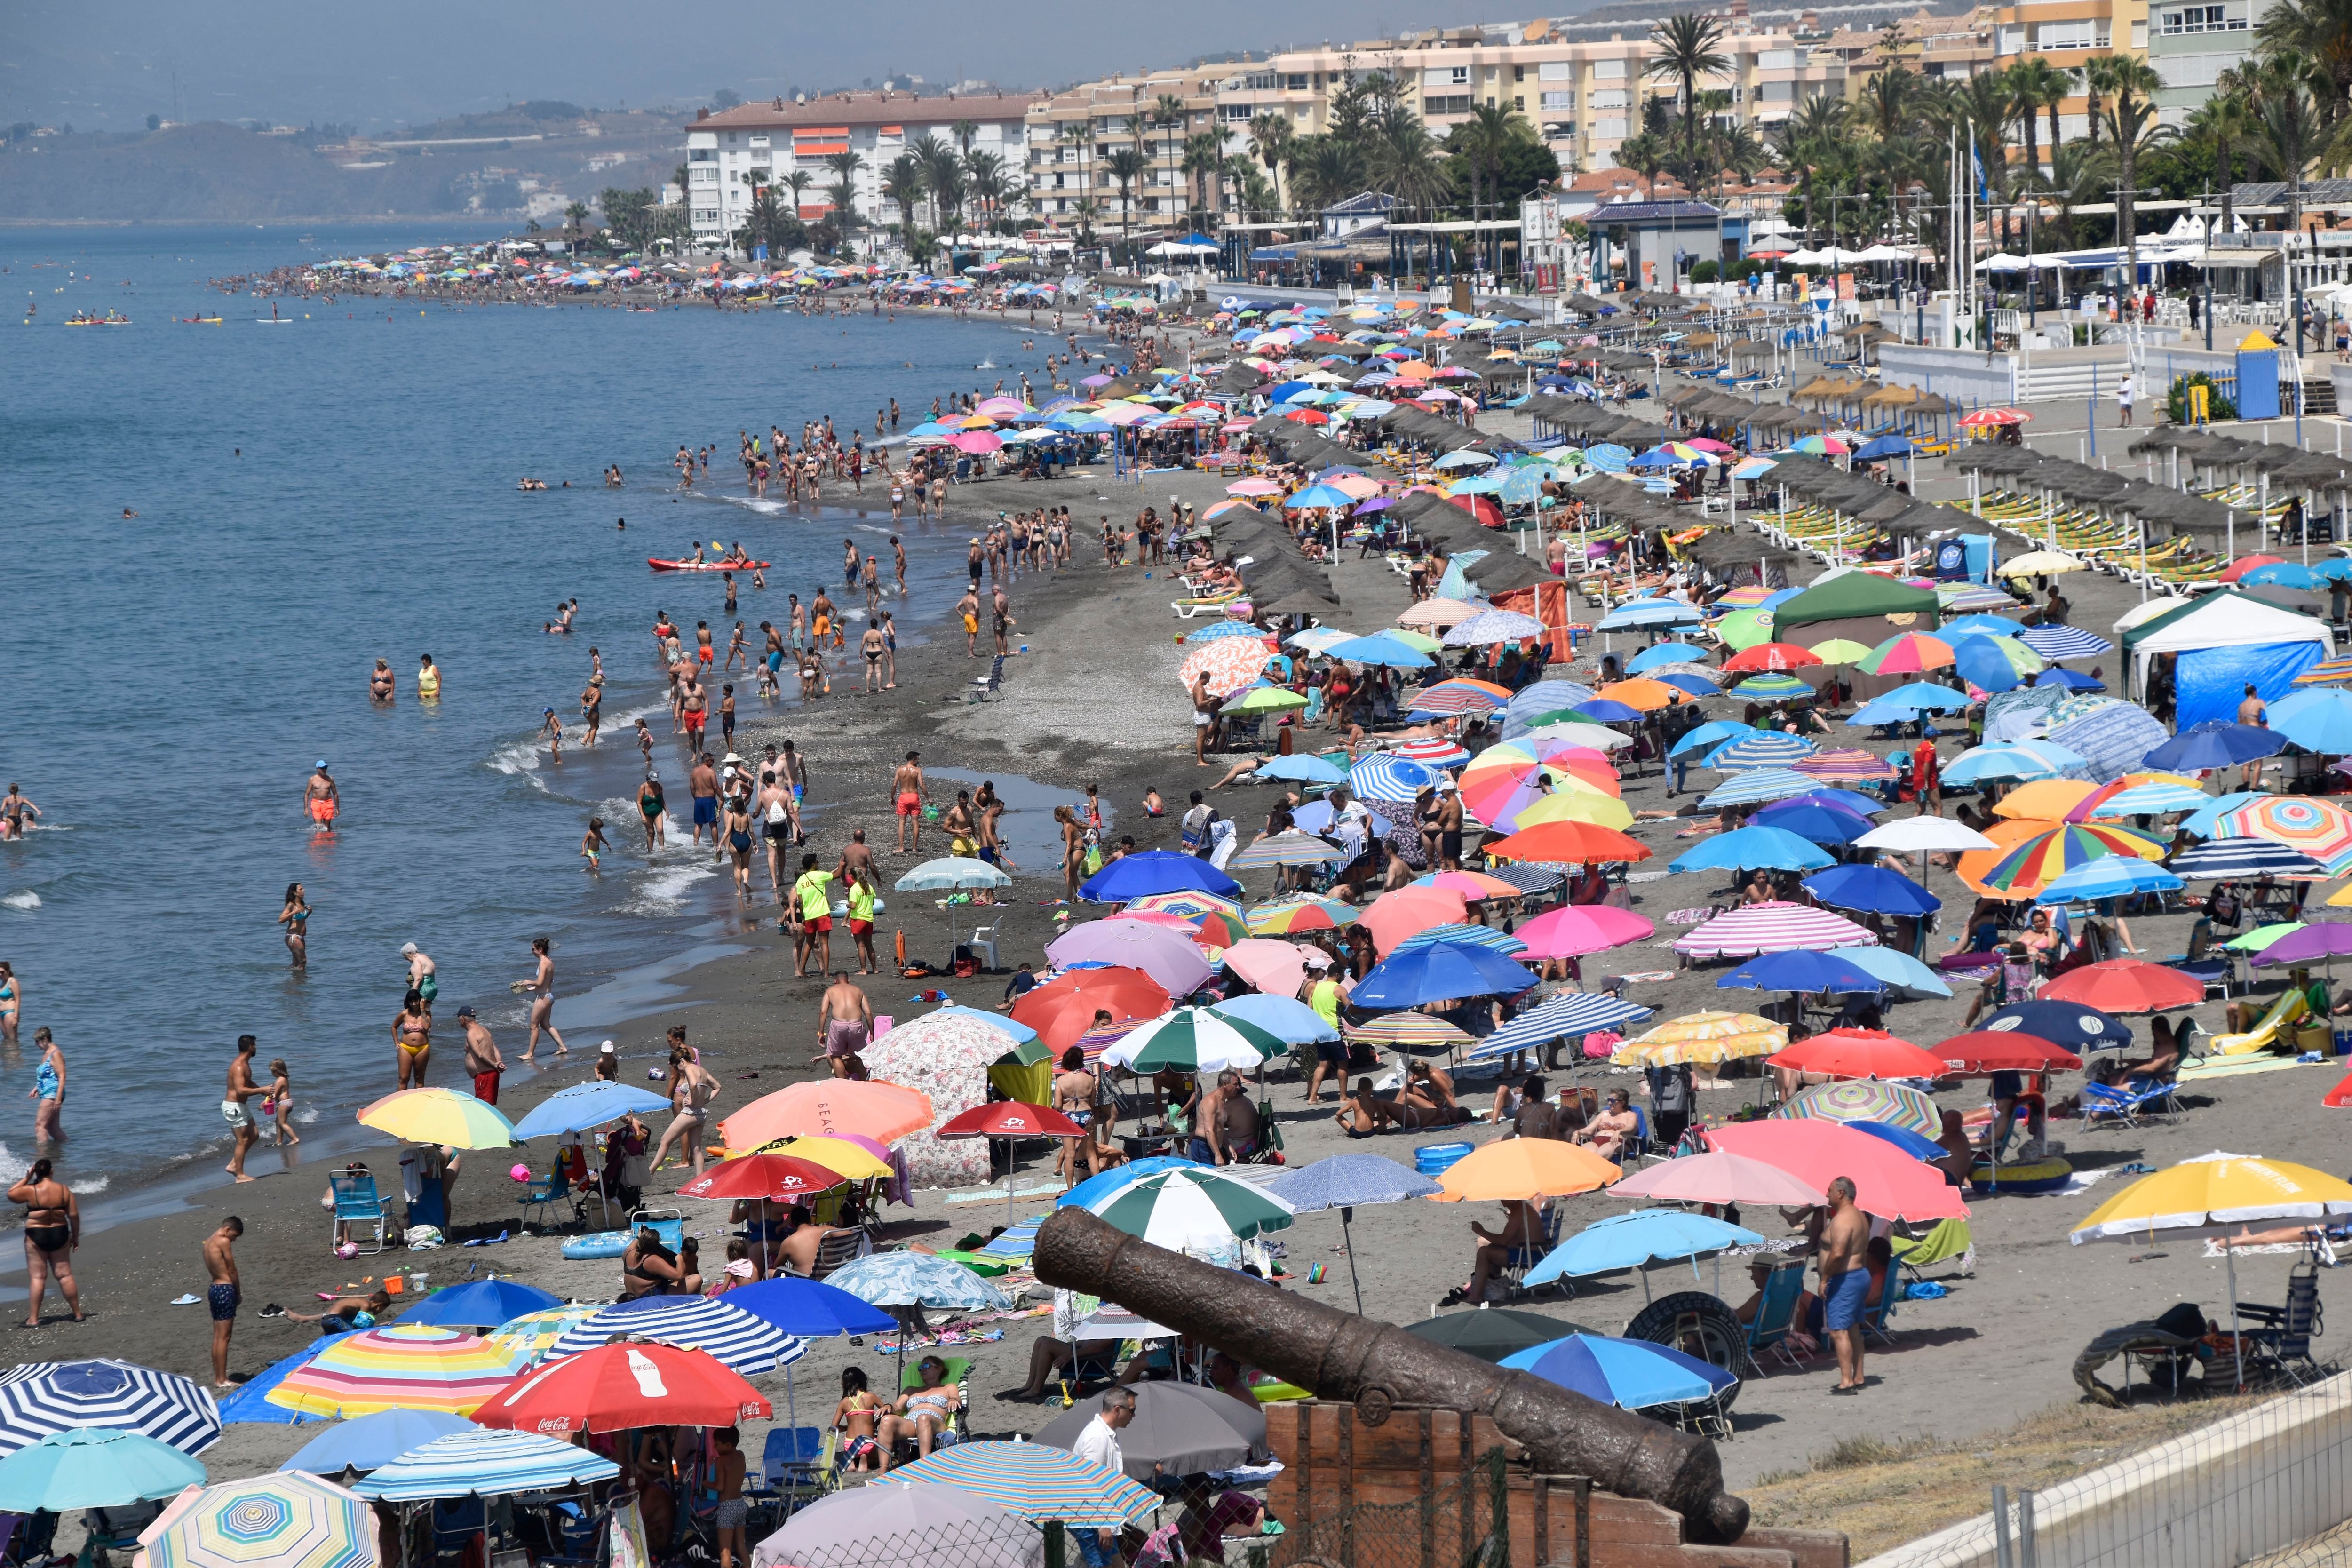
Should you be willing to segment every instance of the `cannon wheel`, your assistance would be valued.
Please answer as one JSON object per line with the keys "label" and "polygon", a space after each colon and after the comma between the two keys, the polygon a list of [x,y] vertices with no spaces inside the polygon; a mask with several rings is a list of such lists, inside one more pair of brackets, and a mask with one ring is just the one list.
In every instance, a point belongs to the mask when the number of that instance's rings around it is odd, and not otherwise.
{"label": "cannon wheel", "polygon": [[[1745,1345],[1747,1330],[1728,1305],[1717,1296],[1702,1291],[1683,1291],[1654,1300],[1629,1321],[1622,1336],[1666,1345],[1741,1377],[1748,1360]],[[1736,1400],[1741,1384],[1735,1382],[1712,1403],[1727,1412]]]}

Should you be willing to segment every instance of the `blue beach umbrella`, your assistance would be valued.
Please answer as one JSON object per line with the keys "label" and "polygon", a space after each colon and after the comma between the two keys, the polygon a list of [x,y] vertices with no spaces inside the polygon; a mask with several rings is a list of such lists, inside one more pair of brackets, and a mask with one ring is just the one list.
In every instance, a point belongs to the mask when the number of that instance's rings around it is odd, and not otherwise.
{"label": "blue beach umbrella", "polygon": [[1931,711],[1955,711],[1969,707],[1970,700],[1965,692],[1929,682],[1911,682],[1874,700],[1873,706],[1888,705],[1917,712]]}
{"label": "blue beach umbrella", "polygon": [[435,1439],[456,1432],[483,1430],[474,1421],[446,1412],[394,1408],[339,1422],[278,1468],[282,1470],[299,1470],[329,1477],[339,1476],[346,1470],[372,1471]]}
{"label": "blue beach umbrella", "polygon": [[1706,663],[1710,656],[1706,650],[1687,643],[1676,642],[1660,645],[1642,651],[1626,661],[1623,668],[1628,675],[1641,674],[1662,665],[1678,663]]}
{"label": "blue beach umbrella", "polygon": [[1355,663],[1408,668],[1430,668],[1433,662],[1430,657],[1400,641],[1380,633],[1330,645],[1324,650],[1326,657]]}
{"label": "blue beach umbrella", "polygon": [[[1528,952],[1526,944],[1511,934],[1491,927],[1472,924],[1438,926],[1414,934],[1399,942],[1391,951],[1391,955],[1434,943],[1444,942],[1481,948],[1508,958],[1518,958]],[[1413,886],[1433,886],[1433,876],[1415,879]]]}
{"label": "blue beach umbrella", "polygon": [[2174,875],[2188,880],[2228,880],[2252,879],[2265,876],[2292,880],[2323,880],[2331,876],[2326,866],[2311,856],[2281,844],[2263,839],[2231,837],[2212,840],[2172,856],[2168,866]]}
{"label": "blue beach umbrella", "polygon": [[1738,1381],[1733,1374],[1666,1346],[1643,1341],[1577,1334],[1507,1357],[1500,1364],[1537,1375],[1601,1402],[1631,1410],[1708,1399]]}
{"label": "blue beach umbrella", "polygon": [[1328,787],[1346,783],[1348,775],[1344,770],[1317,755],[1301,753],[1272,759],[1261,764],[1255,776]]}
{"label": "blue beach umbrella", "polygon": [[1906,1154],[1922,1162],[1944,1158],[1948,1152],[1937,1142],[1912,1130],[1876,1121],[1858,1120],[1841,1123],[1845,1127],[1891,1144]]}
{"label": "blue beach umbrella", "polygon": [[294,1410],[270,1402],[267,1395],[289,1374],[313,1358],[319,1352],[349,1336],[346,1332],[320,1336],[296,1352],[277,1361],[239,1385],[234,1393],[219,1399],[217,1408],[222,1424],[298,1425],[328,1421],[328,1416]]}
{"label": "blue beach umbrella", "polygon": [[793,1277],[778,1277],[730,1290],[722,1300],[726,1303],[763,1321],[782,1333],[797,1340],[886,1331],[896,1325],[896,1320],[854,1295],[820,1281]]}
{"label": "blue beach umbrella", "polygon": [[1603,724],[1635,721],[1643,717],[1642,711],[1618,700],[1594,697],[1582,705],[1572,716],[1588,721]]}
{"label": "blue beach umbrella", "polygon": [[1078,897],[1088,902],[1126,902],[1152,894],[1192,890],[1234,899],[1242,893],[1240,883],[1197,857],[1163,850],[1146,850],[1118,858],[1081,885]]}
{"label": "blue beach umbrella", "polygon": [[1716,982],[1718,989],[1780,991],[1806,994],[1883,994],[1887,984],[1836,954],[1808,950],[1792,950],[1781,952],[1760,954],[1745,962]]}
{"label": "blue beach umbrella", "polygon": [[1984,614],[1972,614],[1944,623],[1937,634],[1949,644],[1955,638],[1979,635],[1994,637],[2015,637],[2025,630],[2021,622],[2005,617]]}
{"label": "blue beach umbrella", "polygon": [[1988,637],[1973,635],[1960,637],[1951,643],[1955,657],[1955,667],[1962,677],[1973,685],[1990,692],[2006,691],[2020,684],[2021,677],[1994,639]]}
{"label": "blue beach umbrella", "polygon": [[1575,1039],[1591,1033],[1647,1020],[1654,1010],[1628,1002],[1607,992],[1560,992],[1507,1022],[1502,1027],[1475,1043],[1465,1058],[1470,1062],[1501,1059],[1522,1052],[1538,1051],[1558,1039]]}
{"label": "blue beach umbrella", "polygon": [[1739,736],[1760,733],[1756,727],[1734,721],[1714,721],[1696,726],[1678,739],[1669,750],[1669,757],[1681,757],[1696,752],[1705,752]]}
{"label": "blue beach umbrella", "polygon": [[1796,834],[1775,827],[1749,826],[1704,840],[1671,863],[1671,871],[1684,872],[1710,869],[1742,870],[1763,868],[1799,871],[1820,869],[1834,863],[1832,858]]}
{"label": "blue beach umbrella", "polygon": [[1359,800],[1393,804],[1409,804],[1416,800],[1421,791],[1433,787],[1444,774],[1436,768],[1390,753],[1379,752],[1361,758],[1350,767],[1347,780],[1352,792]]}
{"label": "blue beach umbrella", "polygon": [[1811,741],[1787,731],[1758,731],[1731,739],[1706,754],[1701,765],[1724,772],[1766,767],[1783,767],[1814,754],[1818,748]]}
{"label": "blue beach umbrella", "polygon": [[2095,811],[2097,816],[2124,816],[2197,811],[2215,804],[2215,797],[2188,786],[2168,781],[2160,780],[2127,788],[2100,803]]}
{"label": "blue beach umbrella", "polygon": [[2073,868],[2050,881],[2033,899],[2037,905],[2050,906],[2130,896],[2137,893],[2177,890],[2184,885],[2181,878],[2153,862],[2129,856],[2110,856]]}
{"label": "blue beach umbrella", "polygon": [[402,1318],[403,1321],[487,1330],[527,1314],[562,1306],[562,1299],[544,1290],[510,1279],[483,1279],[436,1291]]}
{"label": "blue beach umbrella", "polygon": [[471,1496],[491,1497],[545,1490],[611,1479],[620,1472],[617,1464],[585,1448],[537,1432],[476,1429],[436,1437],[382,1466],[351,1489],[363,1498],[391,1501],[424,1500]]}
{"label": "blue beach umbrella", "polygon": [[2352,754],[2352,693],[2340,689],[2314,687],[2296,691],[2271,707],[2267,715],[2269,726],[2307,751],[2326,755]]}
{"label": "blue beach umbrella", "polygon": [[1440,942],[1392,953],[1356,984],[1349,998],[1352,1006],[1377,1010],[1412,1008],[1430,1003],[1478,996],[1516,994],[1535,985],[1537,980],[1523,965],[1485,948],[1458,942]]}
{"label": "blue beach umbrella", "polygon": [[2046,741],[2024,741],[1976,747],[1956,759],[1943,769],[1943,781],[1949,785],[1996,781],[2025,782],[2058,777],[2087,762],[2081,754]]}
{"label": "blue beach umbrella", "polygon": [[2311,591],[2326,587],[2329,577],[2323,572],[2294,563],[2277,562],[2256,567],[2245,573],[2239,580],[2241,586],[2275,586]]}
{"label": "blue beach umbrella", "polygon": [[1088,1207],[1111,1193],[1140,1178],[1171,1169],[1198,1166],[1199,1163],[1181,1156],[1158,1155],[1142,1157],[1080,1182],[1055,1199],[1055,1207]]}
{"label": "blue beach umbrella", "polygon": [[[515,1137],[521,1141],[587,1131],[633,1113],[646,1114],[667,1110],[670,1102],[663,1097],[621,1082],[598,1079],[568,1087],[551,1095],[515,1123]],[[505,1321],[501,1317],[488,1321]]]}
{"label": "blue beach umbrella", "polygon": [[1228,619],[1215,622],[1186,635],[1183,640],[1188,647],[1235,637],[1263,638],[1268,635],[1264,629],[1244,621]]}
{"label": "blue beach umbrella", "polygon": [[1698,675],[1686,672],[1666,672],[1651,677],[1692,697],[1704,698],[1720,695],[1720,689],[1715,682]]}
{"label": "blue beach umbrella", "polygon": [[1866,817],[1842,808],[1809,803],[1801,799],[1776,804],[1760,811],[1750,820],[1749,826],[1780,829],[1818,845],[1842,845],[1853,843],[1875,826]]}
{"label": "blue beach umbrella", "polygon": [[1206,1010],[1221,1016],[1260,1028],[1293,1046],[1338,1041],[1339,1033],[1307,1005],[1295,998],[1262,993],[1249,993],[1214,1004]]}
{"label": "blue beach umbrella", "polygon": [[551,1361],[592,1351],[623,1336],[637,1336],[684,1348],[703,1350],[732,1370],[748,1376],[798,1362],[807,1348],[798,1338],[782,1333],[764,1320],[729,1304],[725,1299],[648,1295],[605,1306],[557,1337],[542,1360]]}
{"label": "blue beach umbrella", "polygon": [[1951,988],[1934,970],[1909,954],[1881,945],[1840,950],[1840,955],[1856,967],[1886,984],[1890,995],[1905,1000],[1951,996]]}
{"label": "blue beach umbrella", "polygon": [[1867,817],[1882,814],[1891,808],[1888,802],[1849,789],[1831,787],[1818,787],[1807,795],[1790,798],[1786,804],[1804,803],[1823,805]]}
{"label": "blue beach umbrella", "polygon": [[2054,1001],[2032,1000],[2001,1006],[1981,1019],[1980,1029],[1995,1032],[2019,1032],[2074,1050],[2124,1047],[2133,1044],[2130,1026],[2111,1015],[2082,1005]]}
{"label": "blue beach umbrella", "polygon": [[208,1478],[204,1464],[173,1446],[136,1433],[117,1430],[75,1429],[53,1434],[0,1461],[0,1509],[16,1514],[121,1506],[173,1497],[189,1486],[202,1486]]}
{"label": "blue beach umbrella", "polygon": [[2040,626],[2027,628],[2018,635],[2018,639],[2047,659],[2059,660],[2099,656],[2112,651],[2114,647],[2110,641],[2084,629],[2065,626]]}
{"label": "blue beach umbrella", "polygon": [[1610,631],[1679,624],[1695,624],[1702,618],[1700,611],[1694,605],[1679,601],[1654,598],[1631,600],[1612,610],[1597,626],[1600,630]]}
{"label": "blue beach umbrella", "polygon": [[1941,900],[1912,879],[1877,865],[1858,864],[1834,867],[1804,879],[1801,885],[1824,907],[1916,918],[1940,910]]}
{"label": "blue beach umbrella", "polygon": [[2268,730],[2217,720],[2200,723],[2147,752],[2145,760],[2149,768],[2175,772],[2229,767],[2278,753],[2286,744],[2285,737]]}
{"label": "blue beach umbrella", "polygon": [[2038,687],[2060,687],[2072,691],[2085,692],[2101,692],[2105,690],[2105,684],[2084,674],[2053,666],[2038,673],[2031,683]]}
{"label": "blue beach umbrella", "polygon": [[[1738,773],[1702,799],[1701,806],[1715,810],[1726,805],[1757,805],[1811,793],[1818,787],[1817,781],[1786,768],[1759,768]],[[1815,864],[1828,864],[1826,858]]]}
{"label": "blue beach umbrella", "polygon": [[1356,503],[1355,498],[1332,486],[1318,484],[1297,492],[1287,499],[1284,504],[1286,509],[1300,510],[1318,508],[1351,509]]}
{"label": "blue beach umbrella", "polygon": [[[1732,1247],[1759,1245],[1763,1238],[1757,1233],[1717,1217],[1677,1209],[1652,1208],[1609,1215],[1559,1243],[1528,1276],[1531,1286],[1560,1279],[1642,1268],[1650,1262],[1691,1259]],[[1546,1348],[1540,1345],[1522,1353],[1533,1355]]]}

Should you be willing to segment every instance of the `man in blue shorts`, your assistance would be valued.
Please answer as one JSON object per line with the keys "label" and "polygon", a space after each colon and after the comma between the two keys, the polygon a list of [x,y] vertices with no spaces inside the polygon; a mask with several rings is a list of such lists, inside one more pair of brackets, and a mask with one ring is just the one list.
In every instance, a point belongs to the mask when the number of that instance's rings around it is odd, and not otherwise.
{"label": "man in blue shorts", "polygon": [[1823,1326],[1833,1346],[1840,1369],[1840,1380],[1832,1394],[1856,1394],[1864,1388],[1864,1321],[1866,1315],[1870,1275],[1867,1264],[1869,1220],[1856,1205],[1856,1185],[1848,1176],[1834,1177],[1826,1190],[1831,1207],[1819,1245]]}
{"label": "man in blue shorts", "polygon": [[212,1324],[211,1356],[215,1391],[226,1391],[233,1387],[228,1379],[227,1362],[230,1342],[241,1294],[239,1275],[233,1252],[234,1241],[243,1234],[244,1225],[236,1215],[226,1216],[201,1247],[210,1282],[206,1301]]}

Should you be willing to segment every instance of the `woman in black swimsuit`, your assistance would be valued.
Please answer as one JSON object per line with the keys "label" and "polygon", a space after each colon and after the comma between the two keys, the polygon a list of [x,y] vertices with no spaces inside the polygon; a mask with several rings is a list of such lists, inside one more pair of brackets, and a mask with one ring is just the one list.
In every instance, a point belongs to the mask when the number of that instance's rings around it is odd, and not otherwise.
{"label": "woman in black swimsuit", "polygon": [[8,1189],[8,1201],[26,1205],[25,1231],[28,1277],[28,1317],[24,1327],[37,1327],[48,1281],[53,1276],[76,1323],[85,1321],[71,1268],[70,1254],[79,1240],[80,1220],[75,1194],[52,1177],[52,1162],[42,1158],[34,1163],[24,1178]]}
{"label": "woman in black swimsuit", "polygon": [[751,897],[751,861],[754,841],[749,798],[738,795],[728,802],[724,816],[725,846],[733,861],[735,879],[739,897],[746,900]]}

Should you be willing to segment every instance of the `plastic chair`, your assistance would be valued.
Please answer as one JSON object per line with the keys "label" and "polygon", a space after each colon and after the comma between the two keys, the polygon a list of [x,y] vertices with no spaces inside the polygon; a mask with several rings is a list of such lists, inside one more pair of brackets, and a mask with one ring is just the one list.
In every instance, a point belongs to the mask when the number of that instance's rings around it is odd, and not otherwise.
{"label": "plastic chair", "polygon": [[2103,1119],[2126,1127],[2139,1127],[2150,1121],[2170,1121],[2177,1116],[2178,1107],[2174,1095],[2176,1085],[2169,1079],[2149,1083],[2140,1088],[2118,1088],[2092,1084],[2084,1085],[2079,1094],[2085,1131]]}
{"label": "plastic chair", "polygon": [[1865,1342],[1873,1334],[1884,1344],[1892,1345],[1893,1342],[1887,1325],[1894,1314],[1902,1292],[1898,1270],[1891,1266],[1881,1284],[1881,1300],[1877,1307],[1867,1310],[1862,1323]]}
{"label": "plastic chair", "polygon": [[2264,1363],[2299,1386],[2325,1375],[2311,1352],[2311,1340],[2325,1331],[2317,1289],[2317,1265],[2307,1258],[2294,1265],[2289,1275],[2286,1303],[2280,1308],[2239,1302],[2237,1311],[2241,1320],[2252,1319],[2258,1326],[2238,1330],[2242,1339],[2258,1347]]}
{"label": "plastic chair", "polygon": [[1526,1273],[1551,1251],[1559,1242],[1564,1205],[1556,1203],[1547,1205],[1542,1217],[1542,1238],[1539,1246],[1511,1247],[1497,1276],[1514,1289],[1519,1289]]}
{"label": "plastic chair", "polygon": [[543,1177],[534,1177],[517,1199],[523,1210],[522,1220],[526,1226],[532,1225],[534,1210],[542,1225],[553,1202],[568,1194],[568,1187],[560,1167],[556,1173]]}
{"label": "plastic chair", "polygon": [[966,695],[967,703],[982,702],[1000,694],[1005,662],[1005,655],[998,654],[993,657],[990,670],[985,676],[975,678],[970,682]]}
{"label": "plastic chair", "polygon": [[378,1193],[373,1173],[364,1171],[340,1171],[330,1173],[329,1180],[334,1206],[331,1223],[331,1247],[339,1247],[347,1241],[357,1246],[359,1226],[374,1226],[373,1245],[358,1248],[364,1252],[382,1252],[386,1248],[391,1206]]}
{"label": "plastic chair", "polygon": [[1748,1331],[1741,1348],[1755,1376],[1764,1374],[1756,1352],[1769,1348],[1793,1368],[1799,1365],[1797,1358],[1787,1350],[1785,1342],[1791,1330],[1803,1286],[1802,1268],[1776,1268],[1768,1275],[1755,1317],[1748,1326]]}
{"label": "plastic chair", "polygon": [[1001,915],[996,921],[985,926],[976,927],[963,939],[961,944],[972,950],[975,955],[984,953],[986,969],[993,972],[1001,967],[998,955],[998,941],[1003,921]]}

